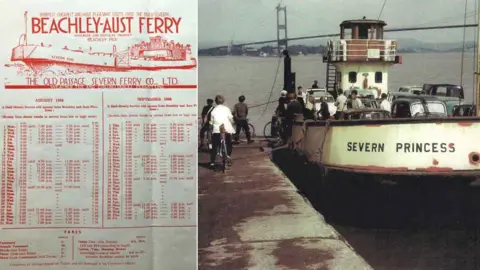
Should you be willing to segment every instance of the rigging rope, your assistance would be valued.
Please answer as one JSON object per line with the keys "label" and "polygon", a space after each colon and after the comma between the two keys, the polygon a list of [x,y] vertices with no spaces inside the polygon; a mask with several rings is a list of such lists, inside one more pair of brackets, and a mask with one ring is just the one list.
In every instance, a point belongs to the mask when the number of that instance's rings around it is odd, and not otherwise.
{"label": "rigging rope", "polygon": [[[463,82],[464,66],[465,44],[466,46],[466,28],[463,28],[463,41],[462,48],[461,63],[461,67],[460,82],[460,86],[463,86]],[[467,23],[467,16],[468,0],[465,0],[464,17],[464,25],[468,24]]]}
{"label": "rigging rope", "polygon": [[384,0],[383,4],[378,16],[377,20],[379,20],[382,14],[387,1],[388,0]]}
{"label": "rigging rope", "polygon": [[[271,99],[272,95],[275,88],[276,82],[278,75],[280,67],[281,59],[282,59],[281,52],[276,52],[279,54],[278,59],[277,66],[275,74],[274,79],[270,92],[268,100],[265,104],[265,107],[263,111],[257,120],[258,120],[262,119],[268,108],[268,106],[271,102],[272,104]],[[279,6],[283,4],[283,0],[282,0],[279,2]],[[286,17],[286,12],[285,15]]]}
{"label": "rigging rope", "polygon": [[274,79],[270,92],[268,100],[265,104],[265,107],[262,113],[258,119],[258,120],[262,119],[262,118],[266,112],[269,104],[272,103],[271,100],[272,95],[275,88],[276,82],[278,75],[280,67],[281,60],[282,58],[280,52],[279,53],[277,64],[277,66],[275,74]]}

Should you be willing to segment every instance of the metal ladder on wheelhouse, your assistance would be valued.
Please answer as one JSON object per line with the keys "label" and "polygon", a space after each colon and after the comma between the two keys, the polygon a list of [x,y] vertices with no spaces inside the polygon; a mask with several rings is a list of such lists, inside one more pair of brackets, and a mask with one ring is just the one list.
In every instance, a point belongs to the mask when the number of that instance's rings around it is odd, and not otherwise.
{"label": "metal ladder on wheelhouse", "polygon": [[337,85],[336,86],[337,80],[337,72],[336,68],[333,64],[329,63],[327,64],[326,79],[326,91],[330,93],[335,97],[336,97]]}

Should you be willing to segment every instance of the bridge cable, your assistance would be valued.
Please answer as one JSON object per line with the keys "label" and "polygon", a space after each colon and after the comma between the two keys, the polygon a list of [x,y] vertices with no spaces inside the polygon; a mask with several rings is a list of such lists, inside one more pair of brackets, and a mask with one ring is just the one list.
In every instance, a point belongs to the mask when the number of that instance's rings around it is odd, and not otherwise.
{"label": "bridge cable", "polygon": [[[474,43],[473,45],[474,53],[473,69],[474,75],[477,71],[477,67],[478,63],[477,58],[477,49],[479,45],[478,42],[478,36],[477,38],[478,31],[474,31]],[[476,77],[475,75],[471,78],[473,79],[473,83],[472,84],[474,90],[476,87]],[[472,91],[472,105],[475,101],[475,91]],[[478,16],[479,16],[478,12],[477,12],[474,17],[475,22],[479,21],[478,20]],[[475,0],[475,10],[478,10],[478,0]]]}
{"label": "bridge cable", "polygon": [[[460,82],[460,86],[463,86],[463,82],[464,66],[465,44],[466,46],[466,28],[463,28],[463,42],[462,46],[461,63],[461,67]],[[464,17],[464,25],[468,24],[467,23],[467,14],[468,0],[465,0]]]}
{"label": "bridge cable", "polygon": [[[439,24],[451,23],[452,21],[456,21],[459,19],[457,14],[454,16],[446,17],[439,20],[435,20],[428,22],[423,23],[414,25],[417,27],[422,26],[426,26],[434,24],[438,25]],[[473,12],[468,12],[466,16],[468,17],[477,16],[475,15],[479,12],[477,11],[471,11]],[[462,15],[462,19],[464,16],[465,15]]]}
{"label": "bridge cable", "polygon": [[[255,5],[261,4],[259,0],[256,0],[256,2],[252,2],[249,6],[248,5],[245,9],[246,12]],[[233,29],[232,35],[230,39],[230,42],[233,46],[233,43],[236,33],[238,29],[236,28]],[[233,17],[233,21],[237,21],[238,17],[242,17],[237,15],[239,14],[235,13],[235,15]],[[240,13],[243,14],[244,12]],[[261,23],[264,24],[264,22]]]}

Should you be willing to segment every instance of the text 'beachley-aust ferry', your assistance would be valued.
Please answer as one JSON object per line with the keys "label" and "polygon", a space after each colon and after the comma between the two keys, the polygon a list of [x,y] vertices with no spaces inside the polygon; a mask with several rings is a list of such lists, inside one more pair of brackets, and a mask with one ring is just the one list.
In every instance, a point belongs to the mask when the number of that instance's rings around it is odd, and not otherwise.
{"label": "text 'beachley-aust ferry'", "polygon": [[120,72],[131,71],[155,71],[169,69],[191,69],[197,67],[197,61],[192,52],[192,48],[190,44],[184,45],[171,40],[167,40],[161,36],[150,37],[148,41],[144,41],[135,44],[122,51],[118,51],[114,44],[111,52],[96,52],[91,47],[87,49],[77,48],[59,47],[43,44],[28,44],[26,31],[19,39],[18,45],[12,49],[11,61],[19,61],[24,63],[36,73],[40,73],[44,72],[53,66],[57,66],[62,67],[73,73],[88,73],[108,71]]}
{"label": "text 'beachley-aust ferry'", "polygon": [[[345,112],[344,118],[336,120],[299,120],[294,123],[292,129],[291,147],[311,164],[320,167],[321,176],[324,180],[329,174],[339,172],[364,176],[370,179],[412,179],[416,181],[421,177],[434,177],[437,181],[443,176],[447,177],[456,176],[468,183],[480,178],[480,145],[474,143],[480,136],[480,117],[451,117],[448,113],[446,101],[434,96],[412,95],[403,95],[393,100],[390,112],[379,108],[350,109]],[[378,97],[383,93],[389,93],[387,83],[389,66],[403,62],[396,52],[396,41],[382,39],[385,21],[361,19],[342,22],[340,26],[340,40],[328,42],[327,51],[323,59],[327,64],[327,90],[336,98],[338,88],[345,90],[357,89],[369,92]],[[291,71],[290,59],[286,51],[285,62],[285,71]],[[292,93],[294,82],[287,79],[284,87]],[[480,85],[477,79],[477,100]],[[347,37],[346,30],[350,30],[351,34]]]}

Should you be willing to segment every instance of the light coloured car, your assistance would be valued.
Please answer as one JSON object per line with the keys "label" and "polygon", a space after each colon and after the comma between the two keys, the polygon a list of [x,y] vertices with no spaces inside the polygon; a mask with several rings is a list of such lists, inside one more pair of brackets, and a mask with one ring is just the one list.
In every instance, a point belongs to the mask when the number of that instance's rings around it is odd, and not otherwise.
{"label": "light coloured car", "polygon": [[323,97],[325,98],[329,108],[330,115],[332,116],[336,113],[337,109],[338,108],[334,105],[335,101],[334,97],[329,93],[327,92],[325,88],[320,88],[316,89],[307,89],[307,100],[309,96],[308,92],[309,93],[312,92],[312,96],[315,98],[316,108],[318,112],[320,109],[320,98]]}

